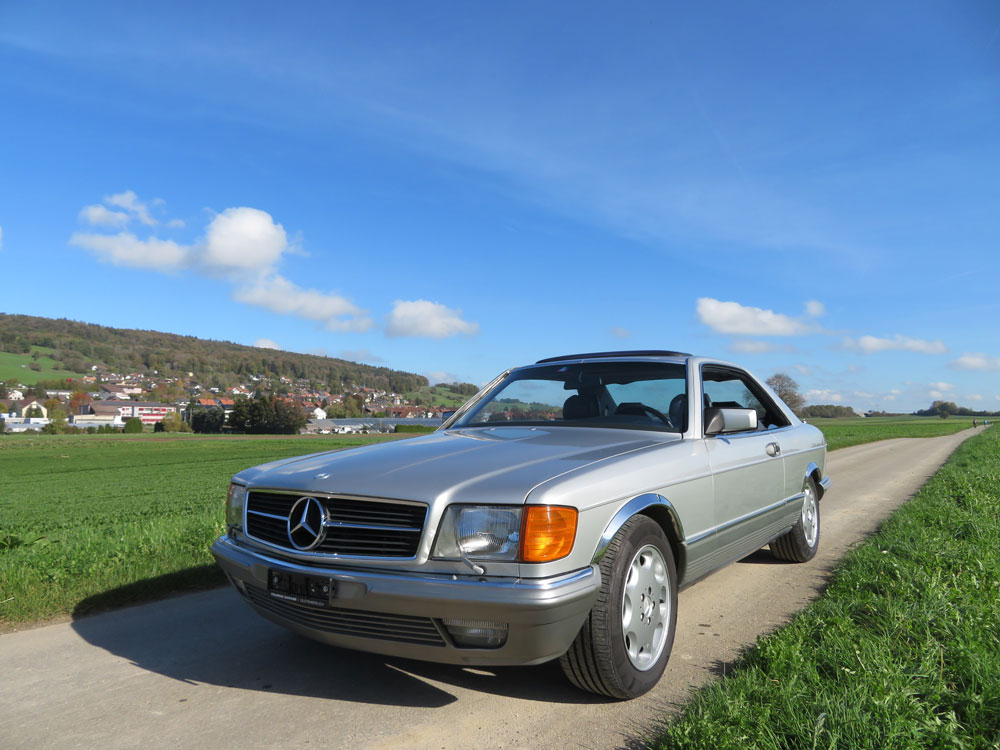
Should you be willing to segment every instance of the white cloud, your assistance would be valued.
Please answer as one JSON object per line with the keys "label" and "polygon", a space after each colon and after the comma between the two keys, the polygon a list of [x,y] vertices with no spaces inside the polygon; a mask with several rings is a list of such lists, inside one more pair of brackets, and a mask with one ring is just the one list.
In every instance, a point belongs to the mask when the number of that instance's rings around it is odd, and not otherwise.
{"label": "white cloud", "polygon": [[805,303],[806,314],[810,317],[819,317],[824,315],[826,311],[825,307],[823,303],[815,300],[810,300]]}
{"label": "white cloud", "polygon": [[966,396],[967,399],[975,401],[982,401],[984,397],[980,394],[970,394]]}
{"label": "white cloud", "polygon": [[265,338],[260,338],[255,341],[253,345],[254,347],[278,350],[281,350],[281,348],[276,342],[271,339]]}
{"label": "white cloud", "polygon": [[311,289],[305,289],[277,274],[261,277],[255,284],[234,289],[233,297],[236,301],[264,308],[279,314],[288,314],[311,320],[323,322],[328,329],[334,331],[368,331],[375,323],[365,316],[363,311],[344,297]]}
{"label": "white cloud", "polygon": [[879,398],[878,394],[862,391],[854,391],[851,395],[857,398],[871,399],[875,399]]}
{"label": "white cloud", "polygon": [[430,371],[424,373],[431,385],[457,383],[461,382],[460,378],[452,373],[445,371]]}
{"label": "white cloud", "polygon": [[794,336],[814,332],[818,330],[813,326],[793,317],[756,307],[745,306],[735,302],[725,302],[710,298],[698,298],[697,303],[697,313],[702,323],[719,333],[747,335]]}
{"label": "white cloud", "polygon": [[386,318],[386,334],[391,337],[422,337],[442,339],[457,335],[474,335],[479,333],[479,324],[467,322],[461,318],[462,311],[448,308],[442,304],[425,300],[406,301],[396,300],[393,310]]}
{"label": "white cloud", "polygon": [[992,357],[982,353],[967,353],[948,364],[954,369],[969,370],[995,370],[1000,369],[1000,357]]}
{"label": "white cloud", "polygon": [[805,365],[796,363],[792,366],[803,376],[807,376],[811,374],[811,369]]}
{"label": "white cloud", "polygon": [[871,354],[886,351],[906,351],[927,354],[942,354],[948,351],[944,343],[940,340],[932,341],[908,337],[897,334],[890,338],[881,338],[869,335],[862,336],[856,340],[846,336],[842,343],[845,348],[860,351],[865,354]]}
{"label": "white cloud", "polygon": [[631,338],[632,334],[630,330],[620,326],[614,326],[610,329],[610,333],[614,336],[618,338],[625,339]]}
{"label": "white cloud", "polygon": [[180,219],[175,218],[170,220],[166,223],[167,228],[175,229],[180,228],[184,228],[186,225],[184,221]]}
{"label": "white cloud", "polygon": [[120,266],[169,271],[176,269],[185,263],[188,257],[188,249],[174,242],[150,238],[142,240],[127,231],[114,235],[105,235],[76,233],[70,238],[70,243],[88,250],[95,254],[100,260]]}
{"label": "white cloud", "polygon": [[109,196],[105,196],[104,201],[108,205],[124,209],[135,217],[142,223],[148,226],[153,226],[157,225],[156,219],[151,216],[147,205],[138,199],[137,194],[131,190],[126,191]]}
{"label": "white cloud", "polygon": [[224,271],[264,270],[273,268],[288,247],[287,235],[282,225],[275,223],[271,215],[262,210],[245,207],[227,208],[214,217],[207,229],[200,260],[207,266]]}
{"label": "white cloud", "polygon": [[743,339],[734,341],[728,347],[730,352],[737,353],[765,353],[775,351],[778,347],[770,342]]}
{"label": "white cloud", "polygon": [[93,226],[106,226],[116,228],[125,226],[129,220],[128,214],[120,211],[112,211],[105,206],[98,204],[85,206],[79,213],[79,219]]}
{"label": "white cloud", "polygon": [[827,389],[814,389],[806,392],[805,397],[807,401],[818,404],[825,403],[839,403],[843,401],[843,396],[841,393]]}
{"label": "white cloud", "polygon": [[935,399],[944,399],[945,394],[940,391],[936,390],[929,390],[928,395]]}
{"label": "white cloud", "polygon": [[954,384],[938,381],[940,382],[935,382],[929,383],[929,386],[934,389],[940,391],[950,391],[954,390],[955,386]]}

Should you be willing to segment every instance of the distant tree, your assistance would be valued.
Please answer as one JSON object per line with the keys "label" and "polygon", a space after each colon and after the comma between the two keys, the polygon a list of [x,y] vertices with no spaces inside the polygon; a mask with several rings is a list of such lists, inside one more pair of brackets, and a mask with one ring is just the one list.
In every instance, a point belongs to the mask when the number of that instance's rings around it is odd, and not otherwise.
{"label": "distant tree", "polygon": [[123,432],[128,434],[141,433],[143,432],[143,424],[140,418],[133,417],[128,419],[125,423]]}
{"label": "distant tree", "polygon": [[87,406],[92,402],[92,398],[89,393],[81,390],[75,390],[69,401],[70,410],[72,414],[77,415],[81,413],[81,409]]}
{"label": "distant tree", "polygon": [[[198,406],[191,412],[190,421],[190,429],[197,433],[218,433],[222,432],[225,417],[223,411],[217,408],[208,409]],[[178,422],[181,416],[177,415]]]}
{"label": "distant tree", "polygon": [[157,425],[162,432],[192,432],[192,427],[184,422],[179,412],[168,412]]}
{"label": "distant tree", "polygon": [[805,400],[799,391],[799,386],[791,377],[783,373],[776,373],[770,378],[766,380],[767,384],[792,411],[798,413],[800,409],[804,406]]}
{"label": "distant tree", "polygon": [[258,392],[252,399],[237,399],[229,418],[230,425],[236,431],[251,434],[297,434],[309,419],[300,405],[294,402]]}
{"label": "distant tree", "polygon": [[24,415],[28,418],[42,418],[42,411],[40,407],[36,406],[32,406]]}

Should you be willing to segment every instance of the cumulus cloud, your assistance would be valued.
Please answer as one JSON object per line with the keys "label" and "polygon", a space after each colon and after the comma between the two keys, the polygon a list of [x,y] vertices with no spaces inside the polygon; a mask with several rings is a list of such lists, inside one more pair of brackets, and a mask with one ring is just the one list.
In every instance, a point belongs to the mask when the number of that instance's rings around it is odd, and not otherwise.
{"label": "cumulus cloud", "polygon": [[272,268],[288,248],[287,235],[282,225],[275,222],[268,212],[246,207],[227,208],[214,217],[207,228],[204,242],[201,248],[200,261],[208,267],[226,272]]}
{"label": "cumulus cloud", "polygon": [[479,333],[480,328],[477,323],[471,323],[462,319],[462,311],[451,309],[442,304],[422,299],[413,301],[396,300],[393,310],[386,318],[386,334],[391,337],[421,337],[441,339],[457,335],[474,335]]}
{"label": "cumulus cloud", "polygon": [[973,393],[975,394],[970,394],[966,396],[967,399],[975,401],[981,401],[983,400],[983,396],[981,394],[977,394]]}
{"label": "cumulus cloud", "polygon": [[457,383],[461,382],[460,378],[454,374],[446,371],[429,371],[422,374],[427,378],[431,385]]}
{"label": "cumulus cloud", "polygon": [[276,342],[271,339],[267,338],[260,338],[255,341],[253,346],[259,348],[264,348],[269,349],[280,350],[281,348]]}
{"label": "cumulus cloud", "polygon": [[954,369],[969,370],[996,370],[1000,369],[1000,357],[992,357],[982,353],[967,353],[948,364]]}
{"label": "cumulus cloud", "polygon": [[869,335],[862,336],[856,339],[845,337],[842,341],[844,348],[860,351],[865,354],[872,354],[887,351],[906,351],[927,354],[942,354],[948,351],[946,345],[940,340],[932,341],[904,336],[897,334],[890,338],[882,338]]}
{"label": "cumulus cloud", "polygon": [[632,334],[630,330],[620,326],[613,326],[610,330],[610,332],[613,336],[618,338],[625,339],[631,338]]}
{"label": "cumulus cloud", "polygon": [[70,238],[70,243],[90,251],[102,261],[111,263],[118,266],[168,271],[176,269],[186,262],[189,249],[170,240],[161,240],[153,237],[143,240],[128,232],[123,232],[116,235],[108,235],[76,233]]}
{"label": "cumulus cloud", "polygon": [[803,335],[819,330],[814,326],[796,318],[770,310],[742,305],[736,302],[721,301],[711,298],[698,298],[697,303],[697,314],[702,323],[718,333],[742,335],[791,336]]}
{"label": "cumulus cloud", "polygon": [[282,315],[288,314],[307,319],[322,322],[329,331],[367,331],[374,325],[373,321],[365,316],[362,310],[345,298],[335,294],[322,292],[312,289],[305,289],[277,274],[271,274],[260,278],[253,284],[240,287],[234,290],[233,297],[236,301],[263,308]]}
{"label": "cumulus cloud", "polygon": [[793,366],[801,375],[806,376],[811,375],[812,369],[800,363],[793,364]]}
{"label": "cumulus cloud", "polygon": [[810,317],[819,317],[824,315],[826,311],[825,306],[822,302],[814,300],[810,300],[805,303],[806,314]]}
{"label": "cumulus cloud", "polygon": [[79,217],[80,221],[85,222],[93,226],[123,227],[129,222],[129,215],[123,212],[110,210],[104,205],[97,204],[85,206],[80,212]]}
{"label": "cumulus cloud", "polygon": [[947,382],[940,382],[935,382],[929,383],[929,386],[934,389],[940,391],[951,391],[955,389],[955,385]]}
{"label": "cumulus cloud", "polygon": [[126,191],[108,196],[105,196],[104,201],[107,205],[123,209],[144,224],[148,226],[156,226],[158,222],[151,215],[148,207],[144,202],[140,201],[136,193],[130,189]]}
{"label": "cumulus cloud", "polygon": [[765,353],[772,352],[778,349],[776,345],[770,342],[760,341],[755,340],[741,339],[732,342],[728,348],[731,353],[746,353],[750,354],[757,353]]}
{"label": "cumulus cloud", "polygon": [[807,401],[815,403],[841,403],[843,400],[843,394],[829,389],[814,389],[806,392],[805,397]]}
{"label": "cumulus cloud", "polygon": [[165,223],[168,228],[175,229],[184,228],[186,225],[184,221],[180,219],[175,218],[170,220]]}

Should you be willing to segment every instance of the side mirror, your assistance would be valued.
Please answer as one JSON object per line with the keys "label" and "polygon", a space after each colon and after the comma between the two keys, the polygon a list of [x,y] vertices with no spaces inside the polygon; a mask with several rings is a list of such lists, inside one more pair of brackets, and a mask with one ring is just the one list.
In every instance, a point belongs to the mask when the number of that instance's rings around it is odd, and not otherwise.
{"label": "side mirror", "polygon": [[753,409],[740,409],[709,407],[705,412],[705,428],[704,432],[707,437],[719,434],[756,430],[758,425],[757,411]]}

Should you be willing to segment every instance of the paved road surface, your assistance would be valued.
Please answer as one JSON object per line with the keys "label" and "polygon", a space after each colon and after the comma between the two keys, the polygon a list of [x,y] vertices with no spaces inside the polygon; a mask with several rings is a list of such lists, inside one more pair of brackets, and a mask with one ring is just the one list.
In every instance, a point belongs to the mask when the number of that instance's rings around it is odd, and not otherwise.
{"label": "paved road surface", "polygon": [[820,554],[806,565],[775,563],[765,549],[713,575],[680,595],[677,638],[665,676],[652,693],[628,703],[608,702],[573,690],[564,680],[556,662],[536,667],[481,670],[420,663],[332,649],[294,636],[256,616],[230,589],[217,589],[55,625],[0,635],[0,748],[262,748],[285,747],[378,748],[608,748],[641,746],[640,738],[681,705],[691,690],[725,672],[740,649],[774,628],[818,594],[832,565],[847,549],[877,528],[881,520],[916,491],[972,430],[944,438],[891,440],[837,451],[827,459],[834,486],[821,504],[823,525]]}

